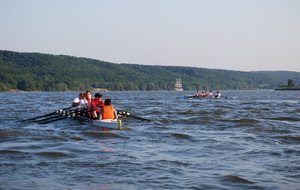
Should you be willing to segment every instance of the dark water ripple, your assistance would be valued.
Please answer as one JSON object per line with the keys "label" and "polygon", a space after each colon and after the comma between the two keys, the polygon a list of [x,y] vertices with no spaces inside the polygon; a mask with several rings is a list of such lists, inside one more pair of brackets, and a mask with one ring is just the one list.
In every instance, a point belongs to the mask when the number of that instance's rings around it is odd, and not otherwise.
{"label": "dark water ripple", "polygon": [[22,119],[43,115],[61,108],[68,107],[78,92],[26,93],[0,93],[2,99],[0,121],[0,189],[70,189],[74,190],[89,189],[200,189],[286,189],[291,190],[300,189],[299,175],[300,167],[300,107],[299,92],[255,91],[225,91],[221,93],[229,99],[185,99],[181,97],[195,92],[104,92],[105,98],[111,98],[116,108],[120,110],[126,110],[137,116],[151,119],[151,122],[142,122],[132,119],[124,120],[125,129],[121,131],[115,131],[105,130],[68,119],[46,124],[40,124],[32,122],[21,122]]}

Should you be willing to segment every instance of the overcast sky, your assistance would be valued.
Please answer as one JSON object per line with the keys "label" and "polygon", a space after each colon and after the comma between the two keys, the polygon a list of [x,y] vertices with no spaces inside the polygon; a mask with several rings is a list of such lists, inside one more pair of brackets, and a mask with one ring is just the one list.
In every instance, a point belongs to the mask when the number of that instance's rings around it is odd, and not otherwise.
{"label": "overcast sky", "polygon": [[277,70],[300,71],[300,0],[79,0],[0,0],[0,49],[21,52],[38,52],[59,55],[59,54],[91,58],[116,63],[128,63],[148,65],[160,65],[187,66],[220,69],[248,71],[268,70],[273,71]]}

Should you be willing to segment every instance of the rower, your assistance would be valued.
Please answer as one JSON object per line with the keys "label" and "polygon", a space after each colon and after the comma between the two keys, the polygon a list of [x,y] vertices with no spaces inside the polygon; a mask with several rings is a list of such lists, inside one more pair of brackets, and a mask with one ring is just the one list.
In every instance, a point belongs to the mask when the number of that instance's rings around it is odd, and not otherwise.
{"label": "rower", "polygon": [[75,114],[78,115],[82,115],[84,111],[84,110],[86,107],[86,101],[84,95],[84,93],[79,93],[79,96],[73,100],[72,105],[72,106],[78,108],[75,110],[77,110]]}
{"label": "rower", "polygon": [[73,100],[72,105],[74,107],[79,106],[80,105],[80,101],[82,98],[83,93],[80,93],[78,97]]}
{"label": "rower", "polygon": [[215,98],[220,98],[221,96],[221,94],[218,90],[217,93],[215,96]]}
{"label": "rower", "polygon": [[91,104],[91,108],[95,110],[96,111],[92,111],[92,113],[93,119],[97,119],[98,121],[100,118],[100,110],[102,106],[104,103],[104,101],[102,99],[103,95],[100,93],[96,93],[95,96],[94,100],[93,98]]}

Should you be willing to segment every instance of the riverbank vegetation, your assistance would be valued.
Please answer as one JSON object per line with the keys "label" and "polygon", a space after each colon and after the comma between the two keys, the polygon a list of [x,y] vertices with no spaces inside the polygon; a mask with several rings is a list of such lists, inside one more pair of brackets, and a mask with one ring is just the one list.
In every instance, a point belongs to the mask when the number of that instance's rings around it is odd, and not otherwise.
{"label": "riverbank vegetation", "polygon": [[22,91],[80,91],[91,90],[96,88],[114,91],[138,91],[173,90],[175,81],[178,77],[182,79],[184,90],[211,90],[224,90],[273,89],[285,83],[291,77],[295,82],[300,83],[300,73],[287,71],[270,71],[248,72],[199,68],[194,67],[172,66],[158,66],[153,63],[154,66],[122,63],[118,64],[92,59],[61,55],[56,55],[37,53],[23,53],[8,51],[0,51],[0,91],[9,91],[13,90]]}
{"label": "riverbank vegetation", "polygon": [[297,85],[299,86],[295,86],[293,80],[291,79],[289,79],[287,85],[283,85],[279,86],[279,88],[274,89],[277,90],[300,90],[300,84]]}

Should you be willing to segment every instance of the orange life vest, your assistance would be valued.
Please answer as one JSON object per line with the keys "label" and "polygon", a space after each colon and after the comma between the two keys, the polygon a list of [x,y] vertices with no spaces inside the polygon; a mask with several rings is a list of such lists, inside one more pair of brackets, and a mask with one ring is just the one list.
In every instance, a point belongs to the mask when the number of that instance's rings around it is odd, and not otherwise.
{"label": "orange life vest", "polygon": [[114,111],[114,107],[111,105],[102,105],[102,119],[113,119],[115,118]]}

